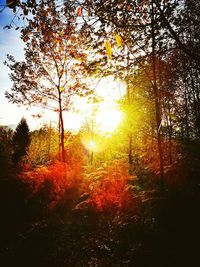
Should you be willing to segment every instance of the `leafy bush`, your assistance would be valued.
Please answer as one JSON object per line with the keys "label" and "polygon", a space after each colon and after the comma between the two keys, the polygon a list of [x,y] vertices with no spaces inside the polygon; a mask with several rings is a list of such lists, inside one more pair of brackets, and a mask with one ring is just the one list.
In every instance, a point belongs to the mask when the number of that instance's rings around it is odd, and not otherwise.
{"label": "leafy bush", "polygon": [[39,165],[49,164],[51,162],[55,159],[58,153],[58,146],[59,142],[58,138],[58,134],[55,129],[46,125],[43,126],[43,127],[38,130],[31,132],[31,142],[28,151],[26,159],[29,163],[30,165],[35,167]]}
{"label": "leafy bush", "polygon": [[128,181],[132,179],[128,172],[128,168],[127,168],[126,164],[118,160],[107,167],[98,169],[89,175],[90,179],[89,188],[89,197],[87,201],[90,205],[101,211],[115,211],[116,209],[123,210],[130,210],[134,211],[136,207],[137,209],[138,198],[129,190]]}
{"label": "leafy bush", "polygon": [[32,198],[40,195],[41,201],[47,204],[48,208],[55,208],[62,203],[63,205],[70,206],[75,199],[77,198],[79,187],[81,180],[81,166],[76,162],[74,166],[70,166],[65,163],[60,162],[56,162],[46,167],[44,166],[39,167],[32,171],[24,172],[20,174],[20,179],[27,183],[30,191],[29,197]]}

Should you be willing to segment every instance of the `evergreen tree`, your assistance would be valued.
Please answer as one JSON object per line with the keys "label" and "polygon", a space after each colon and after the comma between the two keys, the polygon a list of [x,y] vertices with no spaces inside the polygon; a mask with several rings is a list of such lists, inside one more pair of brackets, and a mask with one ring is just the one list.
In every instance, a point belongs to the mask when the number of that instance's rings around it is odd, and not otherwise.
{"label": "evergreen tree", "polygon": [[19,164],[21,160],[26,154],[27,149],[30,143],[30,136],[29,127],[25,118],[22,118],[16,129],[14,133],[12,142],[13,146],[13,163],[15,166]]}

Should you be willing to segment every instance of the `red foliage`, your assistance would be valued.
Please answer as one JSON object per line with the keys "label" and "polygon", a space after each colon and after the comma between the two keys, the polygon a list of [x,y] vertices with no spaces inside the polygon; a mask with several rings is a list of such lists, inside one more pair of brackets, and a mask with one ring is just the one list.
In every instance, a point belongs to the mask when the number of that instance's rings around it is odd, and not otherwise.
{"label": "red foliage", "polygon": [[128,191],[127,181],[131,178],[128,173],[128,169],[126,165],[119,163],[121,162],[116,162],[115,164],[107,168],[102,173],[101,177],[97,181],[90,184],[90,197],[88,203],[98,210],[103,211],[107,210],[111,211],[116,209],[125,210],[130,209],[133,211],[136,206],[136,199],[133,194],[133,192]]}
{"label": "red foliage", "polygon": [[24,182],[28,184],[30,191],[30,197],[32,196],[41,190],[43,190],[45,195],[46,199],[48,199],[48,203],[50,208],[54,208],[61,200],[65,198],[65,195],[67,191],[73,188],[78,188],[78,185],[81,181],[81,174],[82,170],[80,164],[76,161],[70,166],[65,163],[59,162],[55,162],[54,164],[47,166],[42,166],[35,169],[36,170],[21,173],[20,177]]}
{"label": "red foliage", "polygon": [[128,172],[128,166],[125,164],[118,161],[114,162],[111,166],[104,168],[99,168],[89,172],[89,177],[83,181],[82,176],[82,171],[81,162],[74,159],[69,162],[71,163],[65,163],[57,162],[46,167],[42,166],[32,171],[24,172],[20,176],[23,181],[28,184],[30,191],[30,197],[34,197],[39,192],[40,197],[42,192],[42,201],[46,202],[49,208],[52,208],[61,206],[65,207],[70,206],[72,207],[70,203],[76,204],[82,191],[89,194],[89,198],[84,202],[89,206],[99,211],[103,211],[128,210],[134,211],[137,206],[137,202],[138,198],[135,197],[133,193],[129,191],[128,182],[131,178]]}

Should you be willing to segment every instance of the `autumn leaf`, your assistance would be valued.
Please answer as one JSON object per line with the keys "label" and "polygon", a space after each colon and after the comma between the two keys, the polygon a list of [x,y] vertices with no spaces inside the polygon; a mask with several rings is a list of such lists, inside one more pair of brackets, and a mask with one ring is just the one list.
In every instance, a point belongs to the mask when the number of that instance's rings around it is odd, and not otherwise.
{"label": "autumn leaf", "polygon": [[59,88],[60,92],[62,92],[66,89],[62,86]]}
{"label": "autumn leaf", "polygon": [[23,12],[26,17],[28,14],[28,10],[24,8]]}
{"label": "autumn leaf", "polygon": [[121,47],[123,44],[123,40],[121,36],[117,34],[116,35],[116,42],[119,47]]}
{"label": "autumn leaf", "polygon": [[176,120],[177,118],[177,116],[176,115],[172,113],[168,113],[168,115],[172,120]]}
{"label": "autumn leaf", "polygon": [[60,34],[62,37],[65,33],[65,31],[63,30],[61,30]]}
{"label": "autumn leaf", "polygon": [[110,60],[111,58],[112,60],[112,48],[110,43],[107,39],[104,44],[106,49],[107,54]]}
{"label": "autumn leaf", "polygon": [[76,11],[77,15],[80,16],[82,15],[82,8],[83,7],[79,6]]}

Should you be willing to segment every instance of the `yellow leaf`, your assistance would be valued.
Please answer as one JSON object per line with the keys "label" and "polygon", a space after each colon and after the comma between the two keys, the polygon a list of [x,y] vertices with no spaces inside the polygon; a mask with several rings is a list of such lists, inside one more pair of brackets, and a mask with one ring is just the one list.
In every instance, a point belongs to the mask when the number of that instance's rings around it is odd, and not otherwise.
{"label": "yellow leaf", "polygon": [[123,44],[123,40],[121,36],[117,34],[116,35],[116,42],[119,47],[121,47]]}
{"label": "yellow leaf", "polygon": [[111,58],[112,60],[112,48],[110,43],[107,39],[104,44],[106,49],[107,54],[110,60]]}
{"label": "yellow leaf", "polygon": [[61,35],[61,36],[65,34],[65,31],[63,30],[62,29],[60,33]]}
{"label": "yellow leaf", "polygon": [[177,116],[176,115],[172,113],[168,113],[168,115],[171,119],[175,121],[176,119],[177,121]]}
{"label": "yellow leaf", "polygon": [[59,88],[60,92],[63,92],[65,88],[62,86]]}

